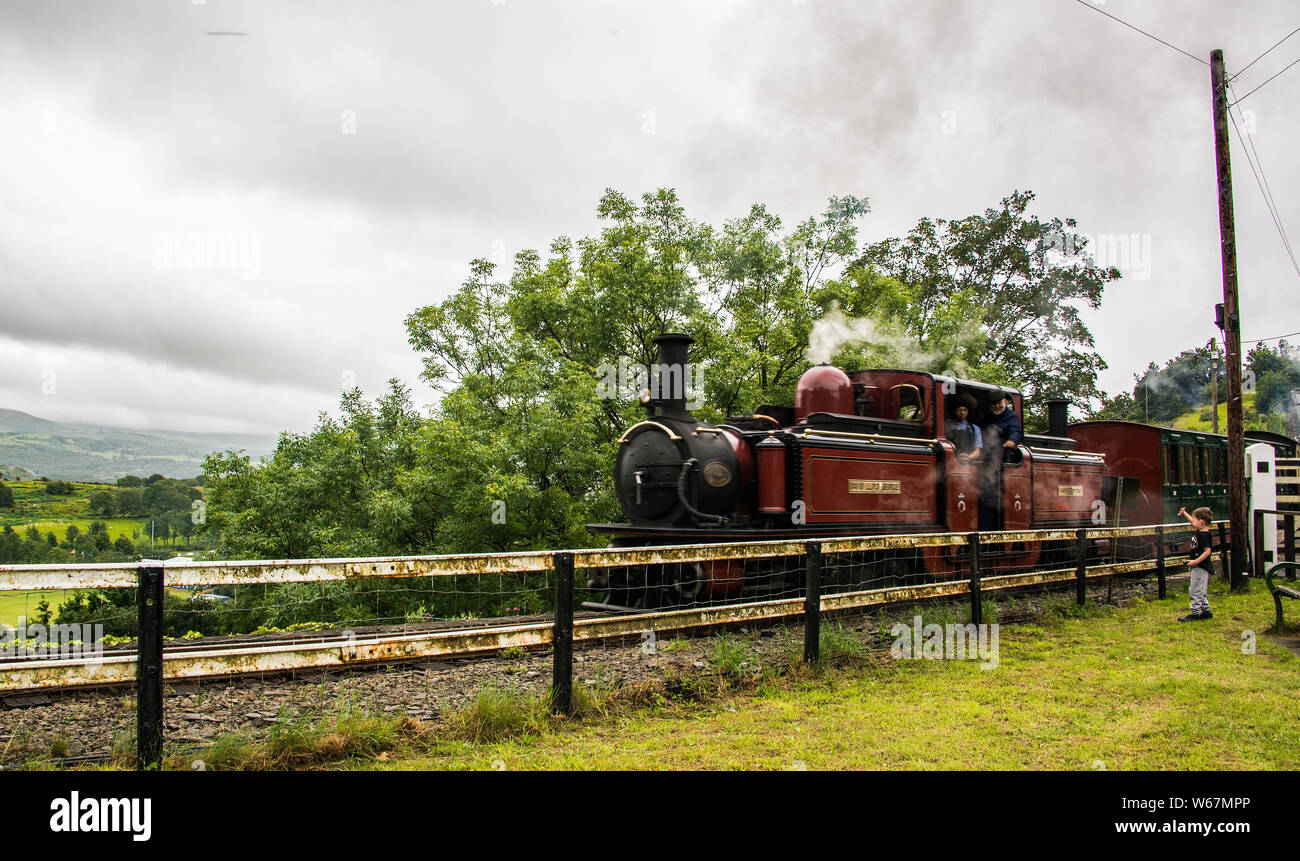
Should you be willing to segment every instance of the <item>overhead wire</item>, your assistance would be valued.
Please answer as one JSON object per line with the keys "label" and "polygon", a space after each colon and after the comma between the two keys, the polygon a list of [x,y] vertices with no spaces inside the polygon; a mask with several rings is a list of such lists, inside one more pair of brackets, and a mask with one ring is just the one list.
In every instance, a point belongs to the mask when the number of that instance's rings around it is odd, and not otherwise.
{"label": "overhead wire", "polygon": [[1252,139],[1248,141],[1249,135],[1243,135],[1231,108],[1229,108],[1228,115],[1256,182],[1265,201],[1266,206],[1282,241],[1286,253],[1298,275],[1300,275],[1300,266],[1281,219],[1280,213],[1267,182],[1262,163]]}
{"label": "overhead wire", "polygon": [[1300,28],[1296,28],[1260,55],[1258,56],[1235,74],[1229,76],[1228,81],[1230,82],[1241,75],[1261,59],[1292,36],[1300,32]]}
{"label": "overhead wire", "polygon": [[1300,335],[1300,331],[1277,336],[1257,339],[1245,339],[1240,343],[1247,344],[1260,343],[1270,341],[1279,340],[1290,337]]}
{"label": "overhead wire", "polygon": [[1298,58],[1278,72],[1253,89],[1244,96],[1237,99],[1233,103],[1234,106],[1260,90],[1270,82],[1278,77],[1293,66],[1300,62],[1300,56]]}
{"label": "overhead wire", "polygon": [[1209,66],[1208,62],[1150,33],[1111,14],[1084,0],[1075,0],[1080,4],[1109,18],[1183,55],[1204,65]]}

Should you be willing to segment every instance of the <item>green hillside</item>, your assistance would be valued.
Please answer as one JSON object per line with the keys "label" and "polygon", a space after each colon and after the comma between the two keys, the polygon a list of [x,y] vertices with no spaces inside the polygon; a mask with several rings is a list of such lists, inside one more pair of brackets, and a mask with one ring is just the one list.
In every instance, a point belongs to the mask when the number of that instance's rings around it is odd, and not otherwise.
{"label": "green hillside", "polygon": [[227,449],[243,450],[255,457],[268,453],[274,448],[276,438],[269,435],[191,433],[168,431],[140,431],[85,425],[60,424],[11,409],[0,409],[0,465],[0,473],[9,478],[25,477],[18,469],[28,470],[30,476],[79,481],[113,481],[117,476],[159,474],[172,478],[184,478],[199,475],[206,454]]}
{"label": "green hillside", "polygon": [[[1243,393],[1243,408],[1244,430],[1257,430],[1285,434],[1285,417],[1278,414],[1268,414],[1261,416],[1256,411],[1256,393]],[[1213,432],[1211,404],[1204,404],[1173,419],[1171,423],[1172,427],[1203,432]],[[1227,407],[1225,403],[1218,403],[1218,433],[1227,434]]]}

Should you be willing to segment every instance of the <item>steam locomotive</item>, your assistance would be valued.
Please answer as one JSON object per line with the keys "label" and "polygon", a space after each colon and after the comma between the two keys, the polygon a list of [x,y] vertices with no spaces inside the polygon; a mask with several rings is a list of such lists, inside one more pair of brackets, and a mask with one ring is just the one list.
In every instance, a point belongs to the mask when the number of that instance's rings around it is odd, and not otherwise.
{"label": "steam locomotive", "polygon": [[[825,363],[811,368],[798,380],[794,408],[766,406],[717,426],[697,419],[687,409],[688,350],[694,339],[685,334],[664,334],[655,339],[659,363],[640,399],[648,415],[620,436],[616,465],[617,494],[628,523],[588,525],[589,531],[611,535],[613,547],[780,540],[905,533],[970,532],[979,529],[980,463],[959,459],[945,421],[958,404],[977,404],[970,421],[986,425],[984,406],[998,386],[923,372],[893,369],[845,371]],[[985,503],[996,510],[995,530],[1070,529],[1106,522],[1108,510],[1118,510],[1120,484],[1107,474],[1104,455],[1079,449],[1066,430],[1065,401],[1049,402],[1050,434],[1027,434],[984,485]],[[628,567],[595,572],[590,586],[606,592],[605,603],[614,606],[670,606],[781,592],[791,567],[763,561],[726,561]],[[869,555],[848,576],[859,583],[951,577],[967,570],[967,547],[958,545]],[[994,571],[1021,570],[1051,561],[1051,553],[1065,551],[1026,537],[988,553],[987,564]],[[1003,387],[1017,413],[1023,415],[1021,392]]]}

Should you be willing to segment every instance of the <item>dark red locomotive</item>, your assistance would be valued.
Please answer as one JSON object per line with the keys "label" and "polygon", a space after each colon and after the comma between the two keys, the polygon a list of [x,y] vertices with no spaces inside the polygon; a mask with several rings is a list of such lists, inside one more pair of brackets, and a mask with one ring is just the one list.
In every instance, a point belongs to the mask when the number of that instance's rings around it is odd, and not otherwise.
{"label": "dark red locomotive", "polygon": [[[959,400],[979,404],[971,421],[983,425],[989,417],[982,412],[995,386],[914,371],[883,369],[845,372],[828,364],[812,367],[798,382],[794,408],[764,407],[719,426],[699,421],[687,411],[685,387],[690,336],[668,333],[656,339],[660,361],[651,378],[660,389],[642,393],[647,416],[620,437],[616,471],[617,493],[629,523],[590,525],[590,531],[613,534],[619,547],[880,534],[975,531],[979,526],[979,465],[959,460],[954,444],[946,438],[946,422]],[[1023,443],[1010,452],[985,492],[996,494],[999,531],[1095,525],[1105,488],[1103,455],[1080,451],[1065,433],[1064,409],[1054,409],[1052,435],[1025,434]],[[729,598],[766,581],[738,561],[597,572],[592,586],[608,589],[609,604],[650,606]],[[965,569],[965,547],[883,556],[865,579],[949,576]],[[987,561],[993,570],[1014,570],[1038,564],[1044,549],[1039,541],[1011,542]],[[1021,393],[1005,388],[1017,413],[1023,414]]]}

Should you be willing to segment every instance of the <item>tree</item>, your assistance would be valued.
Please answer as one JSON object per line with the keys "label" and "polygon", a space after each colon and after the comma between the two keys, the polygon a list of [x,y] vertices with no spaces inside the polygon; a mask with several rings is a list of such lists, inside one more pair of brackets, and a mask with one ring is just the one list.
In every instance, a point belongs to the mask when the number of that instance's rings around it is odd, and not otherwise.
{"label": "tree", "polygon": [[133,475],[128,475],[117,479],[116,483],[118,487],[125,488],[137,488],[143,485],[144,481],[141,477]]}
{"label": "tree", "polygon": [[72,547],[81,533],[80,529],[74,524],[69,524],[65,532],[68,546]]}
{"label": "tree", "polygon": [[117,506],[114,494],[106,490],[101,490],[92,494],[89,505],[89,509],[91,514],[110,517],[117,513]]}
{"label": "tree", "polygon": [[124,515],[131,516],[138,516],[145,513],[145,506],[142,492],[134,487],[127,487],[118,491],[115,498],[115,504],[117,511]]}
{"label": "tree", "polygon": [[130,556],[135,554],[135,548],[130,539],[123,535],[118,537],[113,543],[113,551],[119,554]]}
{"label": "tree", "polygon": [[[1097,305],[1103,284],[1118,274],[1087,267],[1074,250],[1058,259],[1050,246],[1071,222],[1042,222],[1024,213],[1033,195],[1017,193],[997,210],[957,222],[923,222],[909,238],[859,249],[857,222],[869,211],[865,198],[831,197],[823,213],[787,228],[762,205],[718,228],[689,219],[674,191],[662,189],[635,200],[608,189],[598,203],[599,232],[578,240],[557,236],[545,253],[523,250],[507,273],[487,260],[471,260],[465,282],[441,302],[414,310],[406,319],[408,339],[423,361],[423,376],[442,396],[429,414],[421,417],[397,383],[372,404],[358,391],[344,393],[337,416],[322,416],[311,434],[283,434],[273,454],[257,463],[237,452],[214,453],[203,465],[210,531],[232,556],[278,557],[551,548],[598,543],[584,525],[620,517],[612,477],[620,433],[644,415],[634,390],[608,391],[610,369],[653,365],[655,336],[684,331],[695,339],[691,362],[705,373],[693,412],[711,422],[765,403],[790,405],[798,376],[809,366],[809,336],[835,314],[877,318],[884,340],[840,348],[835,358],[938,371],[962,367],[978,378],[1042,387],[1058,379],[1086,398],[1100,365],[1074,303]],[[143,499],[149,508],[168,483],[151,478]]]}
{"label": "tree", "polygon": [[1289,410],[1291,402],[1290,391],[1300,387],[1300,357],[1287,341],[1281,340],[1275,350],[1262,343],[1251,350],[1247,357],[1247,367],[1254,375],[1256,386],[1255,410],[1262,416],[1272,413],[1284,414]]}
{"label": "tree", "polygon": [[12,490],[6,484],[0,483],[0,508],[14,508],[14,498]]}
{"label": "tree", "polygon": [[855,264],[891,277],[907,287],[910,294],[898,321],[920,348],[969,333],[967,364],[975,367],[1001,366],[1010,380],[1025,389],[1036,404],[1051,396],[1065,397],[1082,409],[1101,396],[1095,381],[1106,364],[1096,352],[1093,337],[1080,316],[1081,307],[1098,308],[1105,285],[1120,276],[1118,270],[1097,268],[1086,251],[1086,240],[1075,232],[1075,220],[1055,218],[1047,222],[1027,213],[1035,194],[1016,191],[985,213],[953,221],[923,218],[905,238],[883,240],[868,247]]}

